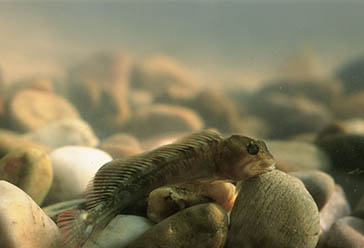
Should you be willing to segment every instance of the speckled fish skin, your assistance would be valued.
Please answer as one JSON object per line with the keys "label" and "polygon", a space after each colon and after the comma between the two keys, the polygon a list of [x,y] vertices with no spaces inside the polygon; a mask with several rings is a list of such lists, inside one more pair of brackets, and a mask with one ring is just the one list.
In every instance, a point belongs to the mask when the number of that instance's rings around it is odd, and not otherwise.
{"label": "speckled fish skin", "polygon": [[101,167],[90,184],[87,191],[87,210],[69,211],[60,215],[57,222],[60,227],[64,237],[63,242],[66,247],[80,247],[87,239],[91,239],[98,231],[103,229],[112,218],[126,208],[149,194],[152,190],[164,185],[197,181],[201,182],[218,180],[235,181],[243,180],[274,169],[275,161],[263,141],[254,139],[239,135],[234,135],[224,139],[216,130],[208,129],[190,135],[172,144],[163,146],[151,151],[120,160],[114,160]]}

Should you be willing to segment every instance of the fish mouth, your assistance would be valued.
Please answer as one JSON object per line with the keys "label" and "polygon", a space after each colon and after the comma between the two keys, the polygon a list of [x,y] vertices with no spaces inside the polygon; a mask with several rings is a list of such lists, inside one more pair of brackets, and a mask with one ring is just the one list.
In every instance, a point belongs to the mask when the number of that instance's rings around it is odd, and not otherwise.
{"label": "fish mouth", "polygon": [[272,159],[271,160],[267,160],[257,161],[251,168],[252,171],[258,174],[263,174],[261,173],[269,172],[275,169],[276,169],[276,160]]}

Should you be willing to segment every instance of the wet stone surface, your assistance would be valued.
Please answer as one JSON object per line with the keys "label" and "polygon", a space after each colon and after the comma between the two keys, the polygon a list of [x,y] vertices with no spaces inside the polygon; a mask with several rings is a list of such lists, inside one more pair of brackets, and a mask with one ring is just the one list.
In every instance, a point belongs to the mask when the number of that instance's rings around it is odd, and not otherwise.
{"label": "wet stone surface", "polygon": [[250,179],[238,185],[239,191],[236,201],[230,216],[230,225],[226,247],[231,248],[240,247],[283,248],[287,247],[314,248],[318,241],[320,230],[319,219],[319,213],[316,204],[302,182],[296,178],[276,170]]}
{"label": "wet stone surface", "polygon": [[172,247],[179,248],[189,247],[212,248],[223,248],[225,243],[228,229],[228,216],[221,206],[211,203],[207,203],[194,206],[186,209],[170,217],[155,225],[139,237],[138,239],[126,247],[131,248],[143,248],[147,247],[154,248],[168,248]]}

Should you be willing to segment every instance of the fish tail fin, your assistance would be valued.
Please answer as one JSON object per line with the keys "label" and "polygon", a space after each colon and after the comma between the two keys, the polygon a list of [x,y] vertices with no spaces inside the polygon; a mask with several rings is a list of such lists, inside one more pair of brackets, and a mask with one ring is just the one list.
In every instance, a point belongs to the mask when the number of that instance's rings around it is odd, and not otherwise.
{"label": "fish tail fin", "polygon": [[88,222],[88,217],[89,213],[84,210],[66,210],[58,216],[57,220],[57,224],[60,229],[61,235],[61,247],[68,248],[78,248],[82,246],[86,241],[89,237],[92,231],[93,227],[92,223]]}

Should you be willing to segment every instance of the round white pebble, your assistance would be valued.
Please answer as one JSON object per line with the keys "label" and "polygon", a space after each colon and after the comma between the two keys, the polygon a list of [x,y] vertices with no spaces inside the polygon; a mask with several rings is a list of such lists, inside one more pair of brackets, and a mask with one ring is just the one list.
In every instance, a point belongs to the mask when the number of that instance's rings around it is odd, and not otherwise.
{"label": "round white pebble", "polygon": [[54,172],[54,181],[46,200],[47,204],[68,200],[74,199],[81,196],[90,181],[101,166],[112,160],[111,156],[105,152],[95,148],[76,146],[65,146],[55,150],[50,153],[50,160],[51,160]]}

